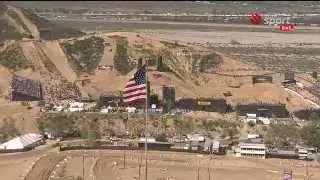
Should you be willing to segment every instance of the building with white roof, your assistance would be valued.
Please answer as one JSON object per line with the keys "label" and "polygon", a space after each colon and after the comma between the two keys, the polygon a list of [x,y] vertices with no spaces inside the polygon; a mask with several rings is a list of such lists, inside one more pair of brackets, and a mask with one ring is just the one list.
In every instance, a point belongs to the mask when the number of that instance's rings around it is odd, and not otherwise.
{"label": "building with white roof", "polygon": [[240,143],[239,146],[236,151],[236,156],[239,157],[258,157],[264,159],[266,158],[266,146],[264,144],[252,143]]}
{"label": "building with white roof", "polygon": [[0,144],[0,150],[28,150],[33,148],[36,147],[43,138],[43,136],[39,134],[33,133],[29,133],[17,137],[2,144]]}

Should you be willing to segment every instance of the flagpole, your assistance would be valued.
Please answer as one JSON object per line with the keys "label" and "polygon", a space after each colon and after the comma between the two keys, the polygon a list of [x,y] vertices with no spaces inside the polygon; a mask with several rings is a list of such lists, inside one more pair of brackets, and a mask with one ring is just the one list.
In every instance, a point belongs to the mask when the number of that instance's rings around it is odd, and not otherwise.
{"label": "flagpole", "polygon": [[146,110],[145,115],[145,180],[147,180],[147,176],[148,170],[147,172],[148,164],[147,166],[148,161],[147,150],[147,126],[148,120],[147,122],[148,116],[148,83],[147,68],[148,60],[146,59],[145,65],[146,63],[145,70],[145,76],[146,92],[146,102],[145,100],[146,105],[145,106]]}

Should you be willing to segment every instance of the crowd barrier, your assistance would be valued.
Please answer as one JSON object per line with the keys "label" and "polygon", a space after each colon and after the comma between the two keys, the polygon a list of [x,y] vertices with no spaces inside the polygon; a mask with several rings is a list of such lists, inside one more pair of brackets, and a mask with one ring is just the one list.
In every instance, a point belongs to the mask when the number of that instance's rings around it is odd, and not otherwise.
{"label": "crowd barrier", "polygon": [[[77,150],[144,150],[144,148],[123,146],[60,146],[60,151]],[[170,148],[166,149],[162,148],[151,147],[153,148],[148,148],[148,151],[160,151],[173,152],[190,153],[205,154],[209,154],[211,153],[207,151],[195,150],[177,149]],[[216,155],[225,155],[225,152],[220,152],[218,153],[213,153]]]}

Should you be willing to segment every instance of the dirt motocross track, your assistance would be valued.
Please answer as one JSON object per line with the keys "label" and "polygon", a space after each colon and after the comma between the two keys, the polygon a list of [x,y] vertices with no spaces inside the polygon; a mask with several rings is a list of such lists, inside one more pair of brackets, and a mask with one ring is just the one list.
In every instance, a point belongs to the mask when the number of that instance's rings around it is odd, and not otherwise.
{"label": "dirt motocross track", "polygon": [[[242,159],[233,157],[200,155],[188,153],[177,153],[169,152],[149,151],[148,158],[148,179],[154,180],[170,178],[174,179],[189,180],[197,179],[198,175],[198,166],[199,168],[199,179],[208,179],[210,171],[210,179],[232,180],[237,179],[253,180],[257,179],[264,180],[278,180],[282,175],[283,168],[292,168],[294,179],[301,180],[304,178],[306,168],[304,166],[306,163],[302,161],[292,160],[268,159]],[[82,159],[84,156],[85,174],[85,179],[95,178],[95,180],[114,179],[121,179],[126,180],[139,178],[139,159],[142,155],[140,179],[144,178],[145,174],[144,159],[144,152],[130,151],[92,150],[82,151],[78,151],[72,151],[49,154],[38,161],[26,177],[26,180],[48,180],[52,171],[56,171],[56,177],[51,179],[67,180],[73,177],[82,176]],[[313,175],[310,180],[315,180],[319,179],[320,175],[319,167],[309,167],[309,172]],[[58,168],[56,166],[59,162],[64,160],[66,156],[70,156],[71,158]],[[124,152],[126,159],[126,166],[124,169]],[[314,165],[313,162],[309,162],[309,166]]]}

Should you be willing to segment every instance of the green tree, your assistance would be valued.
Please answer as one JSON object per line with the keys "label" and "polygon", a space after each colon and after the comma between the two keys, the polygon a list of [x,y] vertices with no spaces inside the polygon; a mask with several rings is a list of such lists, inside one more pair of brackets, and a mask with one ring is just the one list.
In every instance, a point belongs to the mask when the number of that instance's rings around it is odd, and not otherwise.
{"label": "green tree", "polygon": [[300,127],[293,123],[288,124],[280,123],[278,124],[271,124],[268,129],[265,136],[265,141],[275,145],[288,146],[289,144],[289,142],[297,142],[301,137],[301,131]]}
{"label": "green tree", "polygon": [[167,116],[162,116],[161,121],[161,126],[164,131],[165,135],[167,133],[167,129],[170,127],[168,123],[168,119]]}
{"label": "green tree", "polygon": [[177,115],[173,122],[175,130],[181,134],[184,133],[190,133],[194,128],[194,124],[192,119],[185,119],[183,118],[183,114],[181,114],[179,118]]}
{"label": "green tree", "polygon": [[39,122],[38,121],[39,129],[42,131],[50,131],[59,134],[61,134],[65,132],[68,133],[74,132],[76,130],[76,126],[75,125],[77,120],[75,116],[69,115],[62,113],[57,114],[44,116],[43,116]]}
{"label": "green tree", "polygon": [[201,128],[203,128],[206,132],[208,134],[213,131],[216,131],[216,127],[215,126],[214,121],[210,120],[203,119],[202,121],[201,119]]}
{"label": "green tree", "polygon": [[309,119],[312,120],[307,126],[303,127],[302,131],[302,135],[303,139],[307,142],[308,145],[315,147],[320,148],[320,119],[318,115],[316,114],[311,114]]}
{"label": "green tree", "polygon": [[320,120],[320,117],[318,113],[314,112],[312,112],[309,117],[310,122],[311,121],[315,121]]}
{"label": "green tree", "polygon": [[15,120],[11,118],[7,119],[5,118],[3,121],[2,125],[0,127],[0,142],[2,142],[15,137],[19,135],[20,135],[20,133],[18,129],[16,128],[15,124]]}
{"label": "green tree", "polygon": [[252,121],[250,121],[247,123],[249,127],[254,127],[256,124]]}
{"label": "green tree", "polygon": [[88,133],[88,139],[90,144],[94,145],[96,141],[96,139],[100,139],[100,134],[99,125],[98,118],[95,118],[91,120],[89,124]]}

